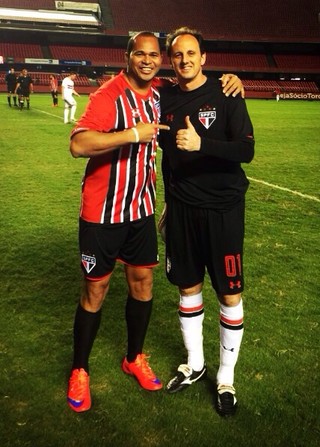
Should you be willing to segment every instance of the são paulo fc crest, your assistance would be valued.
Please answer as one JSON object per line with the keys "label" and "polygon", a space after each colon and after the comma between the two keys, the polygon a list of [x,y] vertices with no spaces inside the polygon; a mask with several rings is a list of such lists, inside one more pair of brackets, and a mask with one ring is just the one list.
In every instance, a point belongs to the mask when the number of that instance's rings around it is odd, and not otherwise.
{"label": "s\u00e3o paulo fc crest", "polygon": [[90,273],[95,266],[96,264],[96,259],[94,256],[90,256],[83,254],[82,253],[81,260],[82,264],[88,274]]}
{"label": "s\u00e3o paulo fc crest", "polygon": [[212,124],[216,119],[216,110],[213,108],[209,106],[206,106],[199,110],[198,116],[200,123],[207,129],[209,129]]}

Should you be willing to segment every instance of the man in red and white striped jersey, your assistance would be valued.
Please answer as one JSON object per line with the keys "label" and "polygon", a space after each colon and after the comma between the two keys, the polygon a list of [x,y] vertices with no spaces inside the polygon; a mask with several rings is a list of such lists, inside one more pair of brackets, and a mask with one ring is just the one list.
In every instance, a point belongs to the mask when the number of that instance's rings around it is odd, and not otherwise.
{"label": "man in red and white striped jersey", "polygon": [[116,260],[123,262],[128,288],[126,315],[128,344],[126,355],[122,362],[122,368],[125,373],[135,376],[142,387],[151,391],[162,388],[162,384],[150,367],[143,351],[143,345],[151,313],[152,301],[152,267],[158,264],[157,238],[154,214],[155,208],[155,160],[158,130],[169,128],[159,124],[160,112],[158,91],[152,86],[152,81],[159,69],[162,60],[158,40],[151,32],[141,32],[129,39],[126,55],[127,69],[106,83],[91,96],[87,109],[72,132],[70,148],[73,157],[89,157],[82,185],[79,238],[82,268],[85,280],[85,285],[76,313],[74,327],[74,357],[68,391],[68,404],[76,412],[89,410],[91,403],[89,380],[89,355],[100,324],[102,304],[107,293]]}

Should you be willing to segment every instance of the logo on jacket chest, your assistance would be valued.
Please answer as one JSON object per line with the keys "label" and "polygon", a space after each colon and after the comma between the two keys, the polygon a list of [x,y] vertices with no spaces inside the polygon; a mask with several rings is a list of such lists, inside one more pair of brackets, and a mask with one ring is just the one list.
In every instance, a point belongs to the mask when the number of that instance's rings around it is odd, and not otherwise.
{"label": "logo on jacket chest", "polygon": [[201,108],[198,113],[198,118],[201,124],[207,129],[211,128],[210,127],[216,119],[216,109],[210,105],[206,105]]}

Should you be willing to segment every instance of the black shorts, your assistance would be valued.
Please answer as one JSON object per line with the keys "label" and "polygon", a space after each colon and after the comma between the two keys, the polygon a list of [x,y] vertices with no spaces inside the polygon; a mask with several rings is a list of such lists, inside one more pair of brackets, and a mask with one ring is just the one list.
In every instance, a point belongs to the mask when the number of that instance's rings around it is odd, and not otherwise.
{"label": "black shorts", "polygon": [[8,84],[7,87],[7,93],[12,94],[16,93],[15,92],[16,84]]}
{"label": "black shorts", "polygon": [[17,92],[19,96],[27,98],[29,98],[30,94],[30,93],[29,89],[26,89],[18,88]]}
{"label": "black shorts", "polygon": [[117,224],[99,224],[87,222],[81,219],[79,222],[79,243],[81,259],[81,267],[86,278],[90,280],[98,280],[102,278],[113,271],[115,264],[117,260],[125,264],[140,267],[153,267],[158,264],[158,256],[157,235],[154,215],[132,222]]}
{"label": "black shorts", "polygon": [[242,260],[243,254],[244,226],[244,200],[230,211],[224,212],[219,212],[209,209],[204,209],[192,207],[170,197],[167,204],[166,241],[166,273],[170,282],[182,288],[186,288],[203,282],[206,268],[210,277],[212,285],[217,294],[236,294],[242,291],[244,287],[243,268]]}

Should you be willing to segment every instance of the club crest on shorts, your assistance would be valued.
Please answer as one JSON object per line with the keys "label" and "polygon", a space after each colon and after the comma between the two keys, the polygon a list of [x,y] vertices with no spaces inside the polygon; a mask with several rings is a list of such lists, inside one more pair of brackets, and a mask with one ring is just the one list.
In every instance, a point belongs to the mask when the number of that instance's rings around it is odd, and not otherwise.
{"label": "club crest on shorts", "polygon": [[216,110],[210,106],[206,106],[202,108],[201,108],[198,114],[198,117],[201,124],[207,129],[211,128],[210,127],[216,119]]}
{"label": "club crest on shorts", "polygon": [[83,254],[82,253],[81,260],[82,264],[88,274],[89,274],[96,265],[96,257]]}

